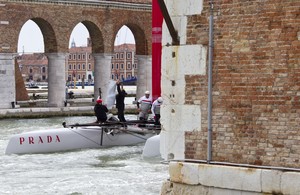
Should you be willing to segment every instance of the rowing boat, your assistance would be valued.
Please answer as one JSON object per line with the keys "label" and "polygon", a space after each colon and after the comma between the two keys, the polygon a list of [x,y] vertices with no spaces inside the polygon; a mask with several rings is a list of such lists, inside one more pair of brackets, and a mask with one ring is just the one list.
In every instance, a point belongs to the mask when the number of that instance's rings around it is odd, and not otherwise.
{"label": "rowing boat", "polygon": [[41,130],[26,132],[14,135],[10,139],[6,149],[5,154],[21,154],[44,153],[60,152],[80,149],[109,147],[114,146],[121,146],[134,145],[145,142],[149,138],[159,133],[159,129],[156,129],[154,125],[150,122],[130,121],[123,123],[113,121],[113,122],[81,124],[67,125],[63,122],[63,128],[45,130]]}

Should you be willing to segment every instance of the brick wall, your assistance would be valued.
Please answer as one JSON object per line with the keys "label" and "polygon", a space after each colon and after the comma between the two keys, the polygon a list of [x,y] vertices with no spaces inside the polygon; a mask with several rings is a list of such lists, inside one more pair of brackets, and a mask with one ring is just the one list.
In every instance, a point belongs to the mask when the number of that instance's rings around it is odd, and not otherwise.
{"label": "brick wall", "polygon": [[[300,151],[300,60],[300,16],[300,1],[271,0],[261,1],[256,0],[247,1],[220,0],[215,3],[214,22],[214,50],[213,73],[213,147],[212,160],[218,161],[271,166],[300,167],[299,161]],[[192,104],[197,100],[201,100],[202,120],[202,130],[198,132],[186,132],[186,158],[197,159],[206,159],[207,131],[207,76],[186,76],[186,104]],[[208,44],[208,30],[209,2],[205,0],[203,15],[188,16],[187,37],[187,44]]]}
{"label": "brick wall", "polygon": [[17,51],[19,33],[23,25],[31,18],[40,28],[44,37],[45,53],[58,53],[62,52],[67,53],[69,48],[69,38],[75,26],[81,22],[86,26],[90,34],[92,43],[92,49],[93,53],[113,53],[115,36],[123,25],[127,25],[134,35],[137,46],[136,51],[138,55],[151,55],[151,19],[152,17],[151,6],[145,5],[141,7],[128,7],[122,6],[118,7],[114,6],[108,8],[104,6],[97,5],[71,4],[62,4],[32,1],[0,1],[1,7],[0,17],[2,21],[0,31],[1,35],[0,40],[0,53],[13,53]]}

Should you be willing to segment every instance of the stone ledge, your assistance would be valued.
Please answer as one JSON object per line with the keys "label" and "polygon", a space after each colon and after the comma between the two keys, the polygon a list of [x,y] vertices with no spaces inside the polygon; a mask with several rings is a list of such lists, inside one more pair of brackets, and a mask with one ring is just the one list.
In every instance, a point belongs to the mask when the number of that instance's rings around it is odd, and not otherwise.
{"label": "stone ledge", "polygon": [[194,163],[178,162],[170,162],[169,168],[170,178],[170,182],[174,182],[174,184],[182,184],[192,186],[199,186],[218,189],[218,191],[223,190],[230,190],[262,194],[271,193],[295,195],[300,194],[300,172],[295,171],[277,170],[241,167],[233,166],[215,165]]}

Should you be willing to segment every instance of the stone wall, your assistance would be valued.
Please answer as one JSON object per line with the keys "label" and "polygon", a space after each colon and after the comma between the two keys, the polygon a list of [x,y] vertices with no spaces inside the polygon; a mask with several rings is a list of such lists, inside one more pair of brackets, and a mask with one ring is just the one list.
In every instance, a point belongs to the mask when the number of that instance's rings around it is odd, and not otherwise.
{"label": "stone wall", "polygon": [[161,195],[173,195],[177,194],[192,195],[200,195],[204,194],[217,195],[224,194],[233,195],[237,194],[258,195],[264,195],[268,194],[277,195],[298,195],[300,192],[300,184],[299,186],[300,173],[295,171],[287,170],[278,170],[255,167],[242,167],[206,164],[186,162],[170,162],[169,169],[170,177],[168,181],[165,181],[161,189]]}
{"label": "stone wall", "polygon": [[[212,160],[255,165],[292,167],[299,168],[300,142],[300,42],[299,12],[300,1],[269,0],[263,1],[245,1],[219,0],[214,5],[214,50],[213,73],[213,108],[212,112],[213,136]],[[201,113],[201,131],[186,131],[185,136],[185,158],[192,159],[206,159],[207,137],[207,75],[185,75],[186,86],[185,93],[185,104],[194,104],[200,101]],[[187,45],[201,44],[208,47],[209,0],[203,0],[203,14],[187,16]]]}

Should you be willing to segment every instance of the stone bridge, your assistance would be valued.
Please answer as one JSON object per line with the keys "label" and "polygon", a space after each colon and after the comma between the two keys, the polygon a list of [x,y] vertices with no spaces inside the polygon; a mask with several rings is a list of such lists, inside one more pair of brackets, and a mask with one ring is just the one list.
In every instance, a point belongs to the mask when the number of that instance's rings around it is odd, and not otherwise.
{"label": "stone bridge", "polygon": [[1,91],[0,96],[0,108],[12,108],[12,102],[16,102],[15,67],[15,59],[17,52],[19,34],[23,25],[29,20],[34,21],[39,27],[43,35],[45,52],[48,58],[48,106],[59,107],[64,106],[65,96],[65,62],[68,55],[69,38],[74,28],[78,23],[83,23],[89,32],[92,43],[92,51],[95,62],[95,97],[99,95],[99,89],[100,87],[104,98],[108,93],[107,88],[109,84],[110,80],[111,57],[114,49],[114,41],[117,33],[124,24],[131,30],[135,38],[136,46],[136,55],[138,59],[138,87],[137,96],[142,95],[145,90],[151,90],[151,64],[152,60],[151,53],[151,38],[152,8],[150,0],[125,0],[115,1],[77,0],[73,1],[65,0],[0,0],[0,87]]}

